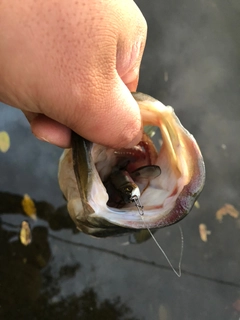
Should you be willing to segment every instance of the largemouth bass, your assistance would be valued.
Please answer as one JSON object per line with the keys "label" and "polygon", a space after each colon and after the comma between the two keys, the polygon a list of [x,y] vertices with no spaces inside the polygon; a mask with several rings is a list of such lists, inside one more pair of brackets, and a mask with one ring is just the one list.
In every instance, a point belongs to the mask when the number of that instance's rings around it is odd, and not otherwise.
{"label": "largemouth bass", "polygon": [[[144,126],[154,126],[160,128],[162,139],[162,144],[159,151],[157,151],[149,136],[144,132],[142,140],[135,148],[116,150],[90,142],[73,132],[72,149],[66,149],[60,159],[59,170],[59,181],[60,187],[68,202],[68,210],[78,229],[88,234],[101,237],[125,233],[130,231],[149,228],[154,229],[168,226],[177,222],[187,216],[204,185],[205,179],[205,166],[201,152],[195,139],[181,124],[172,107],[166,106],[159,101],[145,94],[139,93],[132,93],[139,106]],[[138,199],[143,209],[144,221],[139,213],[139,208],[133,198]]]}

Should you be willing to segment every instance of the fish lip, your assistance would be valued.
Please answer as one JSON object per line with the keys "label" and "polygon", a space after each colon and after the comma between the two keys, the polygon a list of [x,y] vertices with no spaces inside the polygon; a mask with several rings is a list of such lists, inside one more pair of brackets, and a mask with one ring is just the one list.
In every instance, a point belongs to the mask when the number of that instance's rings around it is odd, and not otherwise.
{"label": "fish lip", "polygon": [[[163,145],[159,153],[157,163],[163,171],[165,167],[161,162],[165,156],[170,163],[171,168],[176,171],[176,177],[179,170],[182,186],[178,190],[176,197],[173,196],[173,203],[165,211],[161,212],[152,206],[145,205],[144,221],[149,228],[158,228],[167,226],[177,222],[185,217],[191,209],[195,201],[203,188],[205,180],[205,167],[201,152],[194,138],[181,124],[171,107],[165,106],[160,102],[153,98],[144,94],[138,93],[133,94],[139,105],[145,125],[149,124],[158,126],[161,131],[163,139]],[[69,193],[63,185],[64,182],[59,184],[68,201],[68,207],[70,214],[77,226],[85,232],[90,233],[86,229],[102,226],[102,228],[109,228],[113,226],[134,229],[146,229],[136,207],[119,209],[110,208],[106,205],[108,197],[99,175],[93,158],[92,173],[93,181],[89,184],[90,188],[88,194],[88,204],[92,209],[93,213],[83,214],[81,204],[81,199],[76,199],[77,195],[77,191],[75,189],[75,195],[69,198],[65,193]],[[152,115],[151,110],[155,110],[158,116],[154,117]],[[102,193],[103,198],[97,198],[99,193]],[[94,143],[91,148],[91,152],[94,152]],[[93,188],[100,188],[98,192]],[[154,179],[153,185],[158,181]],[[77,205],[72,203],[77,201]],[[60,180],[61,172],[58,179]]]}

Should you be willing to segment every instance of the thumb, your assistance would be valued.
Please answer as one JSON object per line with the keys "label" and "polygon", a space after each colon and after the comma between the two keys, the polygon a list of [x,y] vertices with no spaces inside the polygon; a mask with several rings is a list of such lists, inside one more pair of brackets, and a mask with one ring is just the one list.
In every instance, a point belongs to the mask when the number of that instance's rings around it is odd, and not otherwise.
{"label": "thumb", "polygon": [[139,75],[139,70],[145,43],[145,38],[141,37],[137,44],[126,50],[117,49],[116,62],[116,69],[107,71],[104,69],[103,73],[96,75],[91,88],[93,88],[80,108],[86,111],[71,127],[74,131],[91,141],[114,148],[130,147],[135,145],[141,140],[142,134],[142,123],[139,106],[133,97],[130,91],[135,92],[137,87]]}
{"label": "thumb", "polygon": [[[128,147],[135,145],[139,142],[142,136],[142,124],[139,106],[131,94],[127,86],[122,81],[118,75],[116,75],[116,84],[103,93],[98,95],[98,101],[95,102],[92,109],[91,106],[86,113],[82,116],[81,120],[77,121],[77,125],[72,127],[74,131],[91,141],[107,146],[115,148]],[[93,105],[89,100],[88,105],[89,106]]]}
{"label": "thumb", "polygon": [[89,93],[87,101],[84,102],[85,108],[82,104],[78,107],[74,108],[76,111],[72,113],[73,117],[66,115],[67,123],[58,119],[54,119],[42,114],[31,116],[24,112],[30,123],[33,134],[38,138],[63,148],[70,147],[71,143],[71,129],[77,133],[90,141],[114,148],[129,147],[136,145],[140,140],[142,136],[142,122],[139,108],[137,103],[131,94],[127,86],[134,88],[136,87],[137,79],[126,86],[116,74],[116,85],[100,94],[100,90],[97,98]]}

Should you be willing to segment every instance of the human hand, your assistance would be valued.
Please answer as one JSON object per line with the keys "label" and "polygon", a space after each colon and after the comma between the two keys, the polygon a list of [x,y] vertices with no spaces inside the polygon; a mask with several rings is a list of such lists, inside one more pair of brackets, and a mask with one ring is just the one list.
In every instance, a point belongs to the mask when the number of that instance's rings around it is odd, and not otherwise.
{"label": "human hand", "polygon": [[135,144],[141,139],[141,119],[138,106],[129,91],[136,91],[138,81],[140,64],[145,43],[147,25],[140,11],[132,0],[69,0],[55,1],[27,0],[23,1],[11,0],[1,0],[0,5],[0,101],[20,109],[24,112],[30,123],[33,132],[38,138],[62,147],[70,147],[71,135],[71,130],[91,141],[113,147],[122,147]]}

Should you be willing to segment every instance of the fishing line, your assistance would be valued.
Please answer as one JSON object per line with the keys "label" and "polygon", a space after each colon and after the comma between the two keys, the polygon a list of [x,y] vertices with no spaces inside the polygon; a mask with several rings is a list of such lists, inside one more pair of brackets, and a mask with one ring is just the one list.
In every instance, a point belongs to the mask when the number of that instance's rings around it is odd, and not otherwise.
{"label": "fishing line", "polygon": [[133,195],[132,200],[135,204],[138,210],[138,212],[143,222],[145,228],[147,229],[157,246],[160,250],[167,261],[169,265],[175,274],[180,278],[181,276],[181,268],[183,253],[184,243],[184,241],[182,229],[179,225],[179,229],[181,238],[181,248],[180,257],[178,265],[178,271],[174,268],[170,260],[167,255],[154,236],[150,229],[147,225],[144,219],[144,208],[141,203],[138,197]]}

